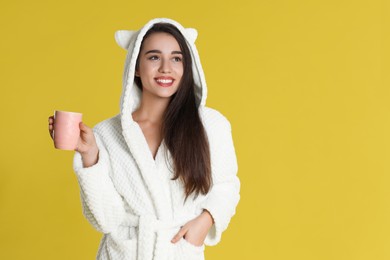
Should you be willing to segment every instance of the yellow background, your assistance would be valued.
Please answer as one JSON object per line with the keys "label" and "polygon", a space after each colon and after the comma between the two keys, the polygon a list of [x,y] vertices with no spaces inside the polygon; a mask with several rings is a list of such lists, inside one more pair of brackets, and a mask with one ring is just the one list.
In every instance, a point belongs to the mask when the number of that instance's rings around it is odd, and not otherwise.
{"label": "yellow background", "polygon": [[323,0],[319,1],[244,0],[238,1],[79,1],[74,0],[60,1],[2,1],[0,11],[0,74],[1,148],[0,185],[0,259],[94,259],[101,236],[82,216],[78,185],[72,167],[73,152],[54,149],[47,128],[47,119],[55,109],[83,112],[85,123],[91,127],[101,121],[118,113],[125,53],[114,41],[114,31],[121,29],[138,29],[153,17],[170,17],[189,27],[196,27],[199,32],[197,43],[209,88],[207,105],[221,111],[231,121],[239,165],[239,176],[242,183],[241,200],[234,217],[220,244],[214,247],[206,247],[206,259],[323,260],[375,260],[390,259],[390,134],[389,25],[390,1]]}

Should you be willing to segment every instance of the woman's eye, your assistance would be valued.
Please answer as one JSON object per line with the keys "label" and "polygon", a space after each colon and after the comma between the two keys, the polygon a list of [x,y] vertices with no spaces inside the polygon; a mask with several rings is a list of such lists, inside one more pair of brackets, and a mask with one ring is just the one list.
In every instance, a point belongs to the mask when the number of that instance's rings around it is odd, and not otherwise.
{"label": "woman's eye", "polygon": [[158,60],[159,59],[158,56],[151,56],[150,55],[149,60]]}
{"label": "woman's eye", "polygon": [[172,59],[176,62],[181,62],[182,60],[183,59],[179,57],[175,57]]}

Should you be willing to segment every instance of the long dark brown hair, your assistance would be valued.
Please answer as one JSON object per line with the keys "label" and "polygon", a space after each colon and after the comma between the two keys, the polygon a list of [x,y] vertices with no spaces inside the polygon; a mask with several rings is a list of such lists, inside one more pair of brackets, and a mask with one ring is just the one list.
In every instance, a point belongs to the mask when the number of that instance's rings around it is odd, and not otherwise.
{"label": "long dark brown hair", "polygon": [[[164,142],[171,154],[173,161],[174,176],[172,180],[180,179],[184,186],[186,200],[190,194],[194,193],[195,198],[200,194],[208,194],[212,184],[210,154],[209,145],[206,132],[200,118],[199,112],[196,104],[195,91],[195,86],[192,69],[192,59],[190,51],[185,39],[178,29],[174,26],[168,23],[157,23],[152,26],[145,35],[141,44],[141,50],[145,39],[154,33],[161,32],[167,33],[173,36],[179,44],[183,57],[183,64],[184,68],[182,77],[177,91],[171,98],[168,106],[163,116],[162,129],[161,129]],[[142,90],[142,83],[140,78],[135,76],[135,81],[138,87]],[[136,64],[137,70],[139,65],[139,55]]]}

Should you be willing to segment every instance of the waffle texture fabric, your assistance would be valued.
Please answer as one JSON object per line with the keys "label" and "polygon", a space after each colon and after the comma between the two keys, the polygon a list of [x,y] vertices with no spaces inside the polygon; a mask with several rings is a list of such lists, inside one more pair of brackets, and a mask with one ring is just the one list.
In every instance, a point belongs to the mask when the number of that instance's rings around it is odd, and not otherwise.
{"label": "waffle texture fabric", "polygon": [[[95,229],[103,233],[96,259],[181,260],[203,260],[205,245],[210,246],[217,244],[236,211],[236,207],[240,199],[240,182],[237,176],[237,161],[231,131],[231,126],[226,117],[216,110],[205,106],[207,88],[203,71],[195,44],[197,30],[190,28],[185,28],[176,21],[166,18],[157,18],[151,20],[138,31],[119,30],[115,34],[116,43],[127,51],[127,55],[123,77],[123,89],[120,102],[120,113],[97,124],[93,128],[99,151],[98,163],[89,167],[83,167],[81,153],[75,152],[73,162],[73,168],[79,184],[83,214]],[[172,157],[162,141],[154,159],[140,126],[132,119],[132,114],[140,105],[141,93],[134,81],[135,66],[143,36],[154,24],[160,22],[174,24],[185,37],[193,59],[193,73],[195,82],[197,106],[206,132],[210,147],[213,184],[209,193],[195,198],[191,194],[184,204],[184,188],[180,180],[172,180]],[[174,244],[170,241],[184,224],[201,214],[204,209],[208,210],[215,221],[202,246],[196,246],[183,239]]]}

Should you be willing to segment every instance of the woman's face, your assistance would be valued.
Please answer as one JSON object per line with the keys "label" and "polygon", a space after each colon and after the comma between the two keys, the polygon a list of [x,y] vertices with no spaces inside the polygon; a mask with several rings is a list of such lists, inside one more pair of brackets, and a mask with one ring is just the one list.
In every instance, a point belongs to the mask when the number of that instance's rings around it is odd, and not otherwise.
{"label": "woman's face", "polygon": [[170,98],[177,90],[182,77],[184,68],[183,63],[183,56],[179,44],[173,36],[167,33],[161,32],[150,34],[144,41],[139,56],[139,66],[135,73],[136,76],[140,77],[143,87],[143,95],[148,94],[162,98]]}

